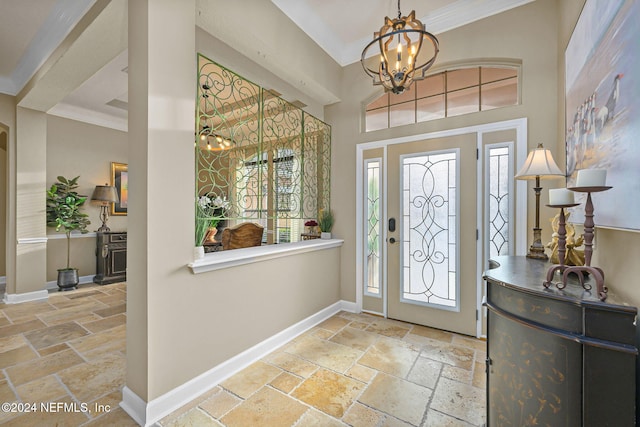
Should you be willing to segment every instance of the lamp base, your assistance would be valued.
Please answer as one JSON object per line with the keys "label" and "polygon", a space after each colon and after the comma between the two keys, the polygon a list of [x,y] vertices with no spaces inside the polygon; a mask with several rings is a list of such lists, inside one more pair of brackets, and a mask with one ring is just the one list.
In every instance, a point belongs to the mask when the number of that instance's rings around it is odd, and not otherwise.
{"label": "lamp base", "polygon": [[546,261],[550,258],[545,254],[544,249],[539,249],[532,246],[529,249],[529,251],[526,256],[528,258],[537,259]]}
{"label": "lamp base", "polygon": [[102,223],[101,227],[96,231],[100,232],[108,232],[111,230],[110,229],[106,224],[108,220],[108,205],[103,204],[101,207],[100,218],[102,222]]}
{"label": "lamp base", "polygon": [[534,238],[533,242],[530,247],[527,255],[525,256],[528,258],[543,260],[548,260],[548,257],[545,252],[545,248],[541,241],[541,229],[537,227],[534,227],[533,232]]}

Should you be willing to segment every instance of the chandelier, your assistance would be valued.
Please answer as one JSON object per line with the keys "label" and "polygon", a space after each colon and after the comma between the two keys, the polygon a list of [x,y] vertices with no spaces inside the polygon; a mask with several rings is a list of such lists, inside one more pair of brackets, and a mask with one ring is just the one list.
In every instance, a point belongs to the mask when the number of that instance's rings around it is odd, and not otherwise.
{"label": "chandelier", "polygon": [[212,132],[212,129],[208,125],[204,125],[200,132],[200,141],[206,142],[208,151],[213,149],[211,142],[211,138],[215,141],[220,149],[224,150],[231,147],[233,144],[232,140],[224,137],[218,134]]}
{"label": "chandelier", "polygon": [[[366,74],[373,78],[374,85],[383,85],[386,91],[391,91],[396,94],[400,94],[410,87],[411,83],[415,80],[422,80],[425,76],[426,71],[433,65],[439,50],[439,44],[437,38],[432,34],[426,31],[423,23],[415,18],[415,9],[407,16],[401,16],[400,5],[400,0],[398,0],[398,17],[393,20],[385,16],[385,22],[379,32],[374,32],[374,38],[364,49],[361,56],[361,63]],[[380,59],[375,68],[368,66],[365,62],[369,48],[377,44],[379,49]]]}

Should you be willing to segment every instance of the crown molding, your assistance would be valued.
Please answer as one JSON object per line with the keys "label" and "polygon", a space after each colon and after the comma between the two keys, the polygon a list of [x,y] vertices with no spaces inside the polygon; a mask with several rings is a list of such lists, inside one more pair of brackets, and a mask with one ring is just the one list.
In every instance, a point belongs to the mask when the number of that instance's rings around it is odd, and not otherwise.
{"label": "crown molding", "polygon": [[47,111],[47,114],[78,121],[104,127],[127,132],[128,130],[128,119],[118,117],[104,113],[91,110],[61,102],[54,106],[54,107]]}
{"label": "crown molding", "polygon": [[37,32],[14,70],[10,78],[0,78],[0,92],[14,96],[18,94],[65,38],[96,1],[97,0],[57,0],[53,6],[51,12]]}

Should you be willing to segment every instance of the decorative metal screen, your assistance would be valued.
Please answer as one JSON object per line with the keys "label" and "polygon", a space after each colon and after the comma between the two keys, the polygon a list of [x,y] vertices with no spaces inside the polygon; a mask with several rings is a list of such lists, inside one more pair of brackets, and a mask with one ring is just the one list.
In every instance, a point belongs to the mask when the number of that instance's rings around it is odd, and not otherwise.
{"label": "decorative metal screen", "polygon": [[403,243],[402,250],[402,301],[431,305],[438,308],[453,309],[458,307],[459,290],[457,248],[458,244],[457,151],[449,151],[406,156],[402,158],[401,198]]}
{"label": "decorative metal screen", "polygon": [[365,191],[366,209],[365,213],[366,217],[364,222],[367,246],[365,257],[365,273],[366,271],[365,293],[374,296],[381,296],[381,257],[382,249],[381,245],[382,225],[381,218],[382,218],[380,193],[381,177],[381,161],[377,160],[366,160],[366,186]]}
{"label": "decorative metal screen", "polygon": [[228,200],[228,207],[218,214],[221,219],[219,228],[246,221],[259,223],[265,227],[264,243],[281,243],[298,241],[307,219],[317,219],[320,209],[330,209],[330,161],[331,131],[330,126],[277,96],[198,54],[198,93],[196,151],[197,196],[211,195]]}
{"label": "decorative metal screen", "polygon": [[511,158],[509,147],[503,146],[496,148],[488,147],[488,178],[487,182],[488,208],[488,254],[489,258],[500,255],[506,255],[511,253],[510,249],[511,243],[510,208],[511,200],[510,190],[512,173],[510,171]]}

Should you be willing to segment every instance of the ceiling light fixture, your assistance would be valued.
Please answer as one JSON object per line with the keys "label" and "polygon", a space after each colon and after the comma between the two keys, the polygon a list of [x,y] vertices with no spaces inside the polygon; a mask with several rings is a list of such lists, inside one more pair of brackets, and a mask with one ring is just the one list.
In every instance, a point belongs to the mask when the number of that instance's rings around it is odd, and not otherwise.
{"label": "ceiling light fixture", "polygon": [[205,142],[206,140],[207,149],[212,151],[213,147],[211,144],[210,138],[214,139],[220,149],[225,149],[230,148],[233,144],[232,139],[225,138],[218,134],[212,133],[211,129],[208,125],[204,125],[199,133],[200,135],[200,141]]}
{"label": "ceiling light fixture", "polygon": [[[439,42],[434,35],[426,31],[423,23],[415,18],[415,9],[407,16],[401,17],[400,0],[398,0],[398,17],[393,20],[385,16],[384,24],[379,32],[374,32],[374,38],[364,49],[361,56],[361,63],[366,74],[373,78],[374,85],[383,85],[386,91],[391,91],[396,94],[400,94],[410,87],[414,80],[423,80],[426,72],[433,64],[439,51]],[[371,68],[365,64],[368,50],[377,43],[380,51],[380,61],[376,63],[378,68]]]}

